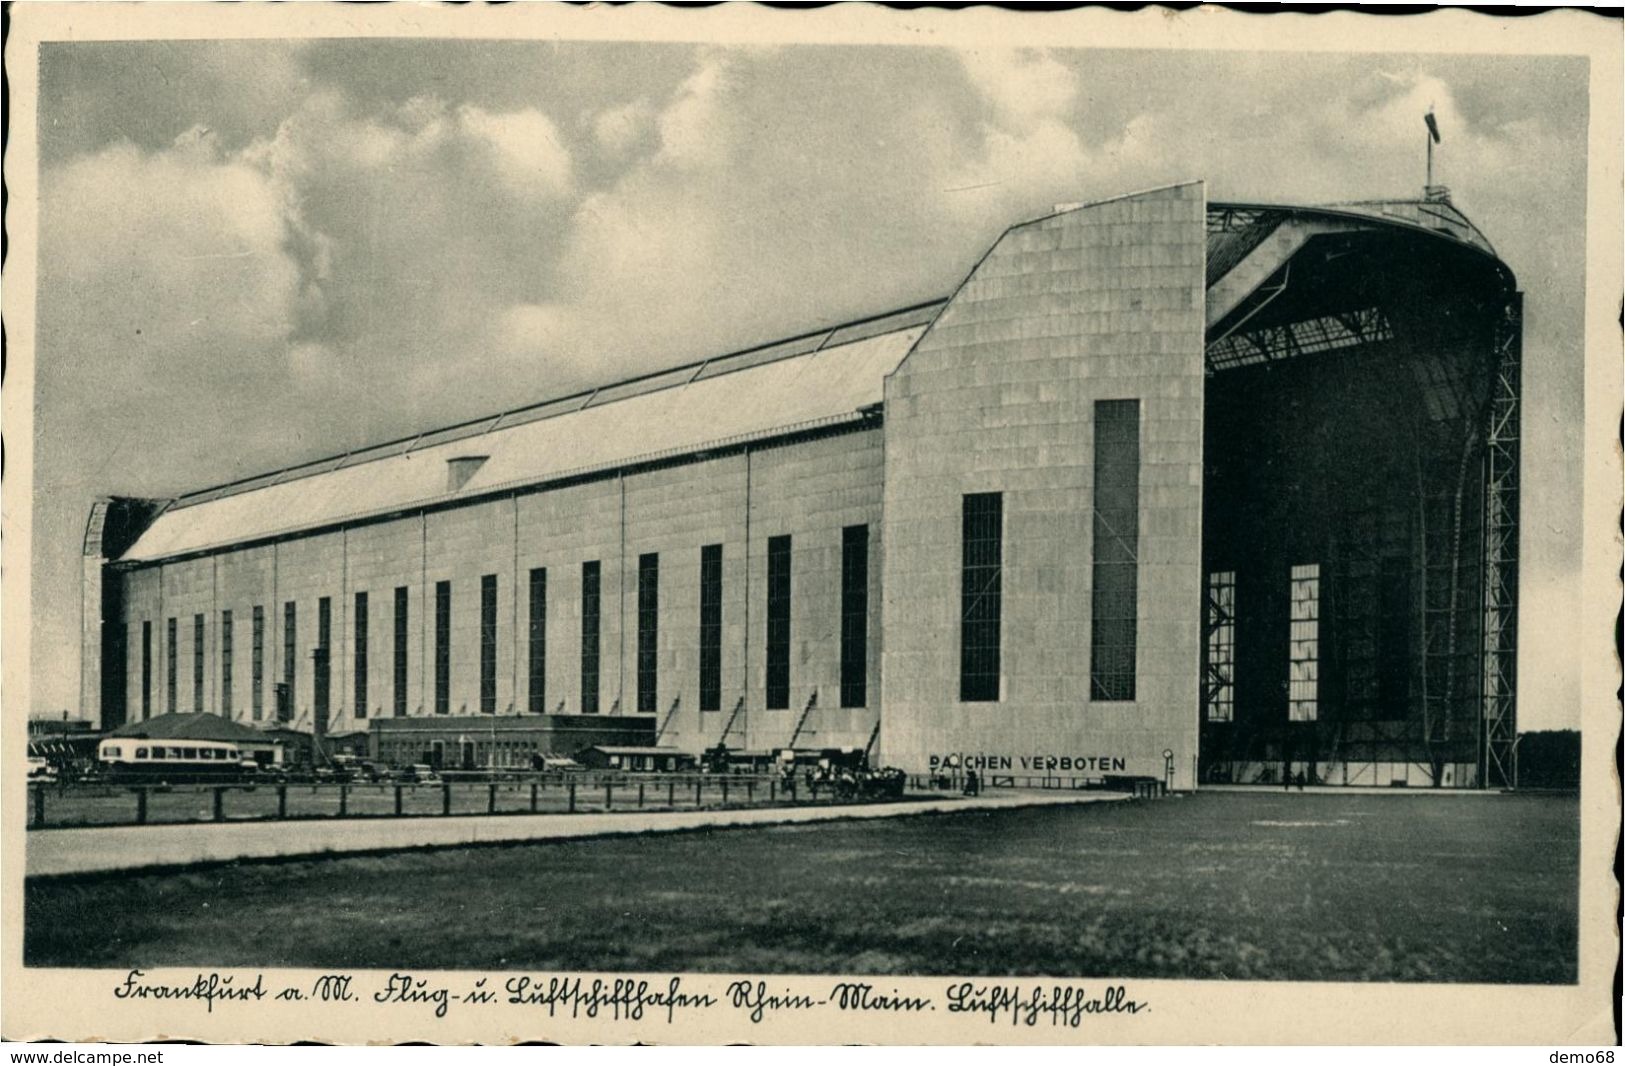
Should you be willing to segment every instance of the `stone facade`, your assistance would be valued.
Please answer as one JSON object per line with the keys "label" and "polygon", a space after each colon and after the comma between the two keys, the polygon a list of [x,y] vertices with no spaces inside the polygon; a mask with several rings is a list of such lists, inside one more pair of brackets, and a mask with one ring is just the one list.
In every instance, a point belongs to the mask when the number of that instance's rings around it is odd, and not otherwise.
{"label": "stone facade", "polygon": [[[496,578],[494,715],[530,717],[530,572],[546,569],[545,658],[541,711],[571,719],[591,713],[582,706],[583,563],[600,564],[598,716],[636,715],[639,558],[659,556],[654,726],[665,727],[662,743],[697,751],[723,739],[734,749],[783,746],[800,723],[800,747],[866,745],[878,719],[880,611],[879,514],[883,449],[879,429],[871,427],[554,488],[120,571],[128,649],[123,677],[132,720],[142,718],[142,623],[152,625],[150,714],[199,711],[270,724],[276,717],[275,685],[287,676],[287,604],[293,604],[292,725],[310,730],[317,711],[321,603],[328,601],[327,731],[367,730],[374,719],[396,719],[395,589],[408,590],[404,717],[435,718],[437,585],[450,583],[447,717],[482,716],[482,582]],[[868,707],[840,708],[840,594],[842,529],[859,523],[871,526]],[[788,533],[793,542],[791,710],[763,711],[767,538]],[[700,553],[710,543],[723,546],[720,710],[700,711],[699,673]],[[357,713],[355,593],[367,592],[366,707]],[[256,606],[263,612],[259,714],[254,713],[253,619]],[[230,699],[223,692],[222,611],[232,615]],[[194,619],[203,615],[203,701],[196,701]],[[175,619],[175,706],[168,697],[169,627]],[[816,690],[818,701],[803,721],[803,709]]]}
{"label": "stone facade", "polygon": [[[891,620],[885,650],[882,748],[886,760],[912,769],[929,768],[933,756],[993,757],[989,771],[1014,776],[1095,776],[1101,769],[1163,778],[1169,750],[1174,787],[1191,787],[1195,770],[1200,659],[1204,246],[1204,191],[1198,182],[1067,211],[1007,231],[888,381],[886,393],[885,614]],[[1090,649],[1094,403],[1121,398],[1140,400],[1137,692],[1130,702],[1091,699]],[[1003,493],[1002,686],[997,701],[960,700],[961,508],[965,493]]]}

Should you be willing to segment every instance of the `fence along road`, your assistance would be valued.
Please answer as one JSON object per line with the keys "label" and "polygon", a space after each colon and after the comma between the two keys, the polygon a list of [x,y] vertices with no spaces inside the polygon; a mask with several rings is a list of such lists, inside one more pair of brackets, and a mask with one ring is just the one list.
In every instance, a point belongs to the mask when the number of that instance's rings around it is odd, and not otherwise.
{"label": "fence along road", "polygon": [[75,784],[30,786],[29,829],[51,829],[186,822],[595,812],[840,802],[872,797],[844,795],[829,783],[810,784],[804,779],[765,775],[576,773],[507,775],[497,779],[452,779],[437,782],[180,784],[175,786]]}
{"label": "fence along road", "polygon": [[1123,794],[1100,792],[1012,792],[995,796],[925,798],[900,801],[740,806],[691,809],[601,811],[590,816],[567,813],[474,814],[458,817],[315,817],[294,822],[271,820],[203,822],[63,828],[27,834],[26,876],[55,876],[183,866],[239,860],[364,853],[419,848],[584,838],[632,833],[756,826],[1034,806],[1072,805],[1128,799]]}

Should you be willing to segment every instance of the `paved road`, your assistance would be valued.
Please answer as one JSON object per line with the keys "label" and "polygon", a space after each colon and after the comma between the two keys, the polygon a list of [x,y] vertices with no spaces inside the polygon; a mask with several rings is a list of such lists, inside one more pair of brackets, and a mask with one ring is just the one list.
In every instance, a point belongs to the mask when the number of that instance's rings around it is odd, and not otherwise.
{"label": "paved road", "polygon": [[1313,794],[1347,796],[1381,796],[1390,797],[1451,796],[1455,797],[1500,795],[1499,790],[1446,787],[1438,789],[1426,786],[1397,787],[1338,785],[1311,785],[1300,788],[1295,785],[1289,790],[1277,784],[1203,784],[1200,791],[1218,793],[1244,793]]}
{"label": "paved road", "polygon": [[478,816],[419,818],[94,827],[33,832],[27,835],[27,876],[50,876],[178,866],[249,859],[367,852],[501,842],[551,840],[716,827],[767,825],[847,819],[894,817],[933,812],[1057,805],[1122,800],[1124,796],[1112,793],[1016,792],[972,798],[954,796],[896,803],[682,811]]}

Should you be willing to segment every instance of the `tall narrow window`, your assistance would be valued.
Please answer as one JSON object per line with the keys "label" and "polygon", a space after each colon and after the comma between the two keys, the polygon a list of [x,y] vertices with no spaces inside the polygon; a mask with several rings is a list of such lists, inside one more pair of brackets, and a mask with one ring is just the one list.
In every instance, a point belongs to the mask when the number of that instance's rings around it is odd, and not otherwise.
{"label": "tall narrow window", "polygon": [[394,589],[392,688],[392,709],[395,717],[407,716],[409,652],[409,587],[401,586]]}
{"label": "tall narrow window", "polygon": [[657,712],[658,694],[658,651],[659,553],[646,553],[639,556],[637,600],[637,713],[653,714]]}
{"label": "tall narrow window", "polygon": [[437,581],[435,588],[434,686],[434,715],[449,715],[450,687],[451,588],[450,580]]}
{"label": "tall narrow window", "polygon": [[1002,554],[1003,513],[1001,492],[966,494],[962,500],[962,549],[960,699],[966,702],[997,702],[1001,696]]}
{"label": "tall narrow window", "polygon": [[546,568],[532,568],[529,573],[529,649],[528,705],[531,713],[546,713],[546,679],[547,573]]}
{"label": "tall narrow window", "polygon": [[200,612],[193,616],[193,713],[204,713],[207,709],[205,703],[205,616]]}
{"label": "tall narrow window", "polygon": [[600,604],[601,569],[599,561],[583,562],[581,598],[581,714],[595,714],[599,712]]}
{"label": "tall narrow window", "polygon": [[142,720],[150,719],[152,710],[152,624],[150,620],[143,620],[142,625],[141,703]]}
{"label": "tall narrow window", "polygon": [[1318,674],[1320,574],[1318,563],[1291,567],[1289,674],[1288,708],[1290,721],[1299,722],[1315,721],[1318,715]]}
{"label": "tall narrow window", "polygon": [[1235,662],[1235,606],[1236,576],[1233,571],[1217,571],[1208,573],[1207,586],[1205,655],[1206,665],[1203,692],[1206,720],[1218,722],[1233,721],[1234,709]]}
{"label": "tall narrow window", "polygon": [[297,610],[295,601],[286,601],[284,607],[284,620],[283,635],[284,639],[283,658],[284,688],[277,709],[278,720],[292,720],[295,716],[295,700],[297,672]]}
{"label": "tall narrow window", "polygon": [[767,574],[766,695],[766,709],[788,709],[790,697],[791,598],[792,594],[792,540],[788,534],[768,538]]}
{"label": "tall narrow window", "polygon": [[1103,701],[1132,701],[1136,695],[1137,609],[1140,405],[1138,400],[1096,401],[1094,410],[1093,558],[1091,604],[1091,699]]}
{"label": "tall narrow window", "polygon": [[497,653],[497,575],[484,575],[481,579],[480,668],[480,709],[482,714],[495,714],[497,698],[496,689]]}
{"label": "tall narrow window", "polygon": [[840,688],[841,707],[846,708],[862,708],[867,704],[868,617],[868,573],[869,531],[867,525],[854,525],[843,529],[841,605]]}
{"label": "tall narrow window", "polygon": [[358,719],[366,718],[368,714],[369,646],[369,609],[368,592],[359,591],[354,594],[354,639],[353,662],[354,717]]}
{"label": "tall narrow window", "polygon": [[166,710],[170,713],[177,712],[177,619],[172,617],[167,619],[166,644]]}
{"label": "tall narrow window", "polygon": [[263,605],[255,605],[252,610],[251,633],[251,712],[253,720],[258,721],[263,719],[263,707],[265,651],[265,614]]}
{"label": "tall narrow window", "polygon": [[228,609],[221,611],[220,625],[220,674],[221,714],[228,719],[233,716],[233,612]]}
{"label": "tall narrow window", "polygon": [[701,711],[718,711],[721,707],[722,578],[723,547],[720,543],[701,547],[700,585],[699,656],[699,695]]}
{"label": "tall narrow window", "polygon": [[331,691],[331,597],[320,597],[318,601],[317,632],[317,644],[314,655],[313,674],[314,720],[319,731],[324,732],[330,719]]}

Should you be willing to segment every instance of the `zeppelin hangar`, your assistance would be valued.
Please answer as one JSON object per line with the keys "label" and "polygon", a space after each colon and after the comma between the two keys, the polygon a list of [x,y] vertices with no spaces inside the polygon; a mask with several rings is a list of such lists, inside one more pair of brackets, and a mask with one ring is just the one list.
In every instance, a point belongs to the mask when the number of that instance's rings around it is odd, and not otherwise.
{"label": "zeppelin hangar", "polygon": [[103,728],[177,711],[330,734],[366,732],[378,758],[506,767],[608,741],[681,751],[866,748],[877,761],[921,774],[948,764],[1011,777],[1154,776],[1178,788],[1294,775],[1329,784],[1494,787],[1509,783],[1515,727],[1521,293],[1488,241],[1437,186],[1420,198],[1314,207],[1209,202],[1199,181],[1056,210],[1008,229],[945,298],[166,500],[106,497],[93,506],[84,541],[82,699]]}

